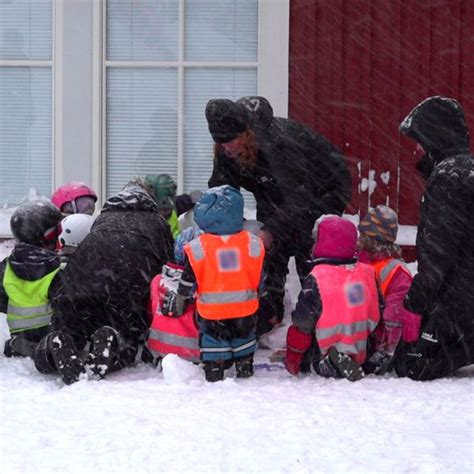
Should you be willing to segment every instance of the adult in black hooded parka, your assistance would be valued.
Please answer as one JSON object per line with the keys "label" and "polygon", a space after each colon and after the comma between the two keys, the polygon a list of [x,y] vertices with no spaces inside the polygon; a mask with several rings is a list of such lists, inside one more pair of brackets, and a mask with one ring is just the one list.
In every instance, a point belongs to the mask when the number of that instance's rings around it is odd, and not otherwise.
{"label": "adult in black hooded parka", "polygon": [[273,116],[273,111],[269,102],[263,97],[244,97],[235,102],[225,99],[217,99],[209,101],[206,108],[206,117],[211,135],[215,143],[213,172],[208,183],[209,187],[228,184],[239,189],[243,188],[252,193],[257,203],[257,219],[264,224],[262,236],[267,249],[266,268],[266,285],[270,298],[262,302],[257,331],[261,334],[272,327],[268,320],[281,321],[284,315],[283,298],[289,258],[294,255],[300,279],[305,277],[305,261],[309,258],[312,245],[311,231],[317,218],[323,214],[342,214],[351,196],[351,178],[344,157],[329,141],[312,130],[292,120]]}
{"label": "adult in black hooded parka", "polygon": [[131,363],[150,323],[147,313],[149,298],[149,285],[152,278],[161,271],[162,265],[172,258],[173,242],[169,226],[159,213],[155,202],[138,180],[130,183],[120,192],[105,203],[89,234],[71,256],[54,289],[51,301],[53,312],[52,324],[54,331],[37,351],[36,364],[40,371],[48,373],[49,369],[42,364],[48,358],[40,350],[50,351],[59,349],[51,345],[57,336],[61,339],[62,345],[59,355],[55,353],[55,365],[67,383],[77,380],[80,370],[77,364],[69,364],[70,359],[78,355],[68,346],[68,339],[71,335],[76,349],[82,349],[88,340],[92,340],[91,351],[85,362],[93,372],[102,377],[109,370]]}
{"label": "adult in black hooded parka", "polygon": [[418,264],[418,271],[406,296],[405,307],[412,312],[422,314],[422,331],[419,341],[412,347],[403,343],[398,351],[406,356],[396,368],[399,375],[405,375],[416,380],[429,380],[444,376],[473,362],[474,345],[474,156],[470,153],[469,134],[463,110],[459,103],[453,99],[436,96],[428,98],[415,107],[401,124],[400,131],[417,142],[426,153],[416,166],[426,179],[426,187],[422,200],[416,245]]}

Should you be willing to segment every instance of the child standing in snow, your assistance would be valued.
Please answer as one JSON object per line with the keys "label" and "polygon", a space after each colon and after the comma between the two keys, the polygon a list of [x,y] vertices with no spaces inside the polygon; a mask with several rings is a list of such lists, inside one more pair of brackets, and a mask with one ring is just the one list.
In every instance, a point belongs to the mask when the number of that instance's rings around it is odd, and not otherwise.
{"label": "child standing in snow", "polygon": [[255,315],[259,306],[258,293],[261,277],[264,254],[263,244],[259,238],[249,232],[243,230],[243,198],[239,190],[227,185],[209,189],[198,202],[195,209],[195,221],[204,233],[185,246],[186,263],[173,306],[173,314],[182,314],[187,301],[194,296],[194,287],[197,282],[195,294],[200,330],[200,349],[207,381],[214,382],[224,379],[224,370],[235,362],[237,377],[245,378],[253,375],[253,358],[256,347],[255,328]]}
{"label": "child standing in snow", "polygon": [[0,264],[0,312],[7,313],[7,320],[11,336],[5,343],[4,354],[8,357],[16,356],[33,357],[35,349],[40,340],[47,334],[52,312],[49,301],[52,284],[60,267],[60,259],[54,251],[59,233],[59,226],[62,217],[60,212],[48,201],[31,201],[17,208],[11,218],[10,225],[13,235],[17,242],[10,256]]}
{"label": "child standing in snow", "polygon": [[[295,376],[301,370],[308,371],[310,363],[319,375],[326,377],[344,377],[351,381],[359,380],[363,375],[361,364],[365,361],[368,336],[375,328],[379,320],[378,298],[374,271],[370,266],[357,262],[354,256],[357,240],[357,231],[354,225],[349,221],[337,216],[328,216],[317,222],[316,241],[313,248],[313,268],[304,281],[292,318],[292,324],[288,330],[285,363],[287,370]],[[307,363],[303,363],[306,354]]]}
{"label": "child standing in snow", "polygon": [[365,373],[375,373],[381,375],[391,368],[396,347],[401,340],[408,343],[415,342],[418,338],[421,321],[420,316],[407,310],[403,307],[404,299],[413,279],[409,270],[401,259],[401,249],[395,242],[398,230],[398,220],[395,211],[385,205],[379,205],[375,208],[372,208],[360,222],[358,228],[360,234],[358,242],[358,253],[359,261],[371,265],[375,271],[379,290],[382,297],[382,318],[372,337],[373,342],[372,353],[364,366]]}

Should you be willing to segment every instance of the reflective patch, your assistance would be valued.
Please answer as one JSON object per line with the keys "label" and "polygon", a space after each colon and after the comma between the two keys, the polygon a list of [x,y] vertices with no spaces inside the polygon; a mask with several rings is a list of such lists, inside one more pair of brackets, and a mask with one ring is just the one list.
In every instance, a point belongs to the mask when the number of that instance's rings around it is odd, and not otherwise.
{"label": "reflective patch", "polygon": [[238,248],[229,248],[225,249],[219,249],[217,252],[217,260],[219,271],[226,272],[236,271],[240,271],[241,267],[240,256],[240,252]]}
{"label": "reflective patch", "polygon": [[346,284],[345,291],[347,301],[350,306],[359,306],[365,302],[365,294],[363,285],[359,282],[354,283]]}

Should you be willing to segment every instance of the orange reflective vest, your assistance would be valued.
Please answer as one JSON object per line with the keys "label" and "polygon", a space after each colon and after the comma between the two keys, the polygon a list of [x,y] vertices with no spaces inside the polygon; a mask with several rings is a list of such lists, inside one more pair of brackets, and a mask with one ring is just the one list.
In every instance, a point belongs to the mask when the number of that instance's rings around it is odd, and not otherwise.
{"label": "orange reflective vest", "polygon": [[151,302],[150,308],[152,321],[147,340],[146,345],[154,357],[162,357],[167,354],[176,354],[185,359],[196,362],[200,360],[199,335],[199,331],[195,322],[194,314],[195,304],[188,304],[183,315],[179,317],[172,317],[164,316],[161,311],[163,300],[167,290],[172,289],[176,290],[182,270],[182,268],[173,268],[167,265],[161,274],[154,277],[150,285],[150,290]]}
{"label": "orange reflective vest", "polygon": [[314,267],[311,274],[316,280],[322,303],[322,313],[316,324],[316,338],[323,357],[333,346],[341,352],[350,355],[359,365],[365,361],[368,336],[376,327],[380,318],[377,289],[374,270],[368,265],[360,263],[350,265],[331,265],[321,264]]}
{"label": "orange reflective vest", "polygon": [[246,231],[242,231],[236,234],[223,236],[208,234],[203,234],[186,245],[184,249],[197,279],[197,289],[196,302],[199,315],[204,319],[219,320],[250,316],[258,310],[258,291],[265,252],[261,240],[256,236]]}
{"label": "orange reflective vest", "polygon": [[412,278],[411,273],[404,262],[400,260],[393,258],[388,258],[369,264],[375,269],[377,281],[381,292],[385,301],[386,296],[386,292],[389,285],[393,277],[398,269],[402,270]]}

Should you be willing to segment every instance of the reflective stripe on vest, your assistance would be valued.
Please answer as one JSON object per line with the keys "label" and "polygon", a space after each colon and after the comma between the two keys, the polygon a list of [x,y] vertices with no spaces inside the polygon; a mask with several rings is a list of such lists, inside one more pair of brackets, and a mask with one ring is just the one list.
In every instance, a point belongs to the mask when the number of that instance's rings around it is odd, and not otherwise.
{"label": "reflective stripe on vest", "polygon": [[198,260],[198,261],[203,259],[204,257],[204,249],[201,242],[200,238],[199,237],[186,244],[190,247],[189,248],[193,255],[194,259]]}
{"label": "reflective stripe on vest", "polygon": [[372,263],[372,265],[375,269],[379,286],[382,293],[384,300],[386,296],[386,291],[391,281],[397,270],[400,269],[408,275],[412,277],[411,273],[403,261],[392,258],[382,260]]}
{"label": "reflective stripe on vest", "polygon": [[262,249],[261,242],[260,238],[253,234],[250,234],[249,239],[250,237],[249,248],[249,253],[250,257],[255,258],[256,258],[260,257]]}
{"label": "reflective stripe on vest", "polygon": [[151,328],[149,334],[152,339],[159,341],[166,344],[192,349],[199,350],[199,343],[197,338],[180,336],[175,334],[167,333]]}
{"label": "reflective stripe on vest", "polygon": [[362,321],[356,322],[349,324],[339,324],[326,328],[317,329],[316,334],[318,339],[325,339],[333,336],[339,334],[349,336],[355,333],[375,329],[375,325],[372,329],[369,329],[369,321],[366,320]]}
{"label": "reflective stripe on vest", "polygon": [[214,293],[204,293],[198,296],[201,302],[207,304],[238,303],[251,301],[257,299],[258,295],[256,291],[250,290],[244,290],[242,291],[216,292]]}
{"label": "reflective stripe on vest", "polygon": [[6,293],[8,297],[7,320],[11,335],[12,334],[47,326],[51,322],[52,311],[48,299],[48,292],[51,282],[59,269],[56,269],[37,280],[24,280],[16,275],[7,261],[4,275],[3,284]]}

